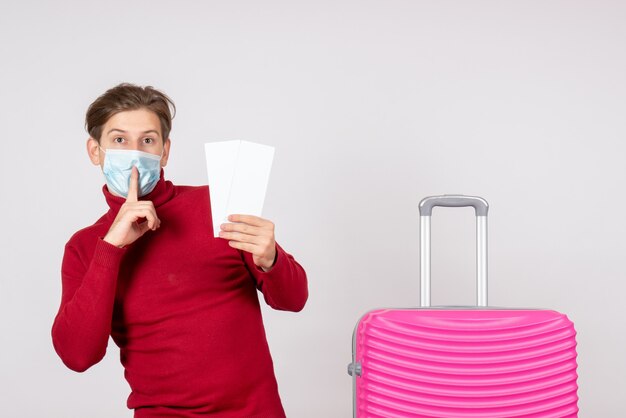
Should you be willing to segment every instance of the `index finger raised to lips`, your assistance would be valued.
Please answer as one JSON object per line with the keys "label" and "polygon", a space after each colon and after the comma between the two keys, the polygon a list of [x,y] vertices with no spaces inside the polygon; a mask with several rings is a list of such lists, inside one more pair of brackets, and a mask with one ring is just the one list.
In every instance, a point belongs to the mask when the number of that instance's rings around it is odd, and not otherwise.
{"label": "index finger raised to lips", "polygon": [[137,167],[133,166],[131,172],[129,187],[128,193],[126,201],[129,202],[138,202],[138,181],[139,175]]}

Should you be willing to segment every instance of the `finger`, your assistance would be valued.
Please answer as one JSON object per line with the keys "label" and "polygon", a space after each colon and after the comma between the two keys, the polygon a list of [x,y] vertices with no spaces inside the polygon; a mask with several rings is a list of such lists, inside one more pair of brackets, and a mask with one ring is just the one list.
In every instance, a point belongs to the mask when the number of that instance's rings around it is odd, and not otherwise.
{"label": "finger", "polygon": [[129,202],[138,202],[138,183],[139,175],[138,170],[134,165],[131,170],[130,182],[129,187],[128,193],[126,201]]}
{"label": "finger", "polygon": [[144,217],[146,219],[152,229],[160,225],[160,221],[154,209],[146,208],[134,208],[127,211],[127,216],[126,220],[132,222],[136,222]]}
{"label": "finger", "polygon": [[253,244],[248,243],[244,243],[236,241],[229,241],[228,244],[233,248],[234,248],[248,252],[254,255],[255,255],[257,250],[257,246]]}
{"label": "finger", "polygon": [[151,214],[154,216],[156,216],[154,209],[148,206],[143,207],[141,206],[134,206],[126,209],[123,214],[123,218],[127,220],[131,218],[134,221],[142,217],[146,217],[146,214]]}
{"label": "finger", "polygon": [[146,221],[152,230],[156,230],[160,224],[160,221],[157,216],[155,211],[152,211],[148,210],[145,214]]}
{"label": "finger", "polygon": [[233,214],[228,216],[228,221],[235,222],[244,223],[259,227],[265,227],[271,225],[273,225],[271,221],[265,219],[257,216],[251,215]]}
{"label": "finger", "polygon": [[261,243],[260,237],[252,235],[244,234],[236,232],[230,232],[220,231],[219,237],[228,240],[235,241],[243,243],[251,243],[257,245]]}
{"label": "finger", "polygon": [[120,209],[120,214],[131,213],[138,211],[150,211],[156,213],[156,211],[153,202],[149,201],[138,201],[136,202],[125,202]]}
{"label": "finger", "polygon": [[139,209],[143,209],[154,210],[154,206],[153,202],[149,201],[137,201],[135,202],[125,202],[121,208],[120,211],[130,211]]}
{"label": "finger", "polygon": [[259,227],[253,226],[249,224],[243,223],[226,223],[219,226],[223,231],[232,232],[238,232],[247,234],[252,235],[260,235],[265,231]]}
{"label": "finger", "polygon": [[147,221],[137,225],[140,227],[140,234],[142,235],[149,230],[152,230],[152,228],[150,227],[148,222]]}

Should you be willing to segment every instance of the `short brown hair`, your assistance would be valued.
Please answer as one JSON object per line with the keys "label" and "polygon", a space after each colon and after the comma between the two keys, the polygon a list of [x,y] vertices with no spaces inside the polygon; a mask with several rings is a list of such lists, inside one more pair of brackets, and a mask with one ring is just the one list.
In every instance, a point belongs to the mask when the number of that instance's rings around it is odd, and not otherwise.
{"label": "short brown hair", "polygon": [[166,95],[150,86],[143,87],[128,83],[122,83],[108,90],[94,101],[89,107],[86,114],[85,125],[86,129],[90,136],[99,142],[102,132],[102,128],[111,117],[116,114],[123,111],[135,110],[144,108],[154,112],[159,118],[164,142],[167,139],[171,130],[172,122],[176,109],[173,101]]}

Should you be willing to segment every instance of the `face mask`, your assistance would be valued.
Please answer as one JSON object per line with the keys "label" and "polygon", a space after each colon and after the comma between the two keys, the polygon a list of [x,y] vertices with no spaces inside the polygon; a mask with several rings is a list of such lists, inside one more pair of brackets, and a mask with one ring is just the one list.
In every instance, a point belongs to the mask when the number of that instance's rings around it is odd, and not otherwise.
{"label": "face mask", "polygon": [[138,192],[139,196],[144,196],[151,192],[156,185],[160,177],[160,164],[161,156],[135,150],[125,150],[111,149],[105,150],[101,148],[105,155],[103,170],[107,186],[110,191],[127,198],[130,180],[133,165],[138,168],[139,176],[139,188]]}

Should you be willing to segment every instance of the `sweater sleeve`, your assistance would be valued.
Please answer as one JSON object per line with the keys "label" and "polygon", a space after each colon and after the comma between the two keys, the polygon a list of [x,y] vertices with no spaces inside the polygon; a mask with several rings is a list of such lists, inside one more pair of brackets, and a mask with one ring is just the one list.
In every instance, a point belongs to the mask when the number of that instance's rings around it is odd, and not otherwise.
{"label": "sweater sleeve", "polygon": [[247,252],[243,252],[245,261],[249,269],[257,284],[258,289],[263,293],[266,303],[274,309],[298,312],[302,310],[308,298],[308,287],[306,273],[300,264],[295,260],[293,256],[284,251],[278,244],[276,244],[277,256],[275,264],[269,271],[265,272],[259,267],[255,265],[251,254]]}
{"label": "sweater sleeve", "polygon": [[52,327],[52,339],[55,350],[66,366],[75,371],[82,372],[98,362],[104,357],[110,333],[118,272],[124,250],[97,238],[93,257],[89,260],[82,260],[77,250],[69,242],[66,246],[62,264],[62,295],[60,307]]}

